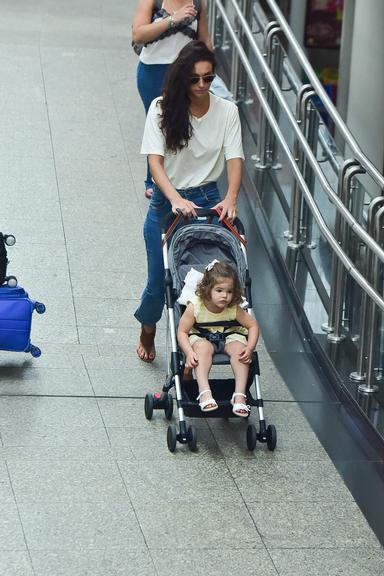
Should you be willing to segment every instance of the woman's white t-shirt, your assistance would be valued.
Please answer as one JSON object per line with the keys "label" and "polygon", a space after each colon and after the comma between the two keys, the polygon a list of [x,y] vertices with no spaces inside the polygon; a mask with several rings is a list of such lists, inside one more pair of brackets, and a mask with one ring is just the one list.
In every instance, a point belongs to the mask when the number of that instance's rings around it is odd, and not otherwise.
{"label": "woman's white t-shirt", "polygon": [[141,149],[141,153],[146,155],[153,154],[163,156],[165,172],[176,189],[200,186],[218,180],[225,166],[225,161],[234,158],[244,158],[241,133],[241,126],[237,107],[234,103],[216,96],[210,93],[210,104],[207,113],[200,118],[191,117],[193,134],[186,147],[176,153],[167,151],[164,136],[159,126],[161,110],[159,102],[161,97],[157,98],[151,103],[146,120]]}
{"label": "woman's white t-shirt", "polygon": [[[192,38],[180,32],[176,32],[176,33],[143,46],[140,56],[140,61],[145,64],[171,64],[175,60],[182,48],[191,42]],[[198,20],[196,18],[188,27],[195,32],[197,37]],[[153,21],[155,22],[163,18],[157,18]]]}

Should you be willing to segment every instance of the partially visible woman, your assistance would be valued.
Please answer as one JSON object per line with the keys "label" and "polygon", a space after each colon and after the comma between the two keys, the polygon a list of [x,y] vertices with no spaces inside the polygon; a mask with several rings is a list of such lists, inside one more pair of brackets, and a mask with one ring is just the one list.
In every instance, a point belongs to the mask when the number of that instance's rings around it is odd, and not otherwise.
{"label": "partially visible woman", "polygon": [[[132,41],[143,45],[137,70],[137,82],[138,90],[147,113],[152,100],[161,95],[165,75],[169,66],[177,57],[181,49],[193,39],[198,39],[204,42],[208,48],[212,50],[212,45],[209,35],[205,0],[195,0],[195,5],[189,0],[139,0],[132,27]],[[150,199],[153,183],[148,165],[145,183],[145,194]]]}
{"label": "partially visible woman", "polygon": [[[180,210],[184,216],[196,216],[195,208],[218,208],[221,213],[220,219],[227,218],[234,219],[237,213],[237,198],[241,184],[243,155],[240,121],[237,106],[210,93],[209,88],[214,77],[216,64],[214,55],[203,42],[193,41],[183,48],[175,62],[170,67],[165,82],[163,96],[154,100],[149,108],[144,131],[141,153],[148,155],[151,172],[154,180],[153,193],[144,226],[144,235],[147,253],[148,277],[135,317],[142,325],[136,351],[141,360],[152,363],[156,355],[154,342],[157,323],[161,317],[164,304],[164,272],[161,243],[161,221],[168,212]],[[217,181],[226,165],[228,186],[225,197],[221,201]]]}

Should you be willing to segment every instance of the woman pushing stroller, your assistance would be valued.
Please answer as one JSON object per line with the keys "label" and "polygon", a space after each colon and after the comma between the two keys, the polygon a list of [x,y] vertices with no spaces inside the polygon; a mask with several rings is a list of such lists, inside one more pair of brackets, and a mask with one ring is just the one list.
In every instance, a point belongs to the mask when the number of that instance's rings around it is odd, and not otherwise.
{"label": "woman pushing stroller", "polygon": [[[209,374],[212,364],[214,352],[225,353],[229,356],[231,365],[235,378],[235,390],[232,396],[233,413],[238,416],[245,417],[249,416],[250,408],[245,403],[249,365],[252,360],[252,355],[257,343],[259,332],[257,320],[240,307],[242,299],[240,282],[236,272],[228,263],[215,261],[207,266],[203,277],[196,290],[196,296],[188,303],[185,311],[180,320],[178,330],[178,338],[179,344],[185,355],[185,366],[187,370],[194,369],[199,391],[198,399],[200,408],[204,412],[209,412],[217,409],[218,405],[212,396],[209,384]],[[230,322],[236,320],[240,326],[228,327],[220,326],[220,322]],[[213,327],[203,329],[206,322],[218,324]]]}
{"label": "woman pushing stroller", "polygon": [[[162,96],[154,100],[149,108],[144,131],[141,153],[147,155],[154,183],[153,192],[144,226],[144,236],[146,244],[148,267],[148,280],[134,317],[141,323],[141,330],[136,350],[140,359],[152,363],[156,354],[154,342],[157,323],[161,317],[164,305],[164,272],[161,243],[161,222],[166,213],[179,211],[186,217],[196,217],[196,208],[216,208],[221,212],[220,220],[226,217],[232,220],[237,216],[237,198],[241,184],[243,155],[240,120],[236,104],[210,94],[209,88],[215,74],[216,61],[213,53],[201,41],[192,41],[183,49],[168,71]],[[228,187],[224,199],[220,199],[217,182],[226,164]]]}

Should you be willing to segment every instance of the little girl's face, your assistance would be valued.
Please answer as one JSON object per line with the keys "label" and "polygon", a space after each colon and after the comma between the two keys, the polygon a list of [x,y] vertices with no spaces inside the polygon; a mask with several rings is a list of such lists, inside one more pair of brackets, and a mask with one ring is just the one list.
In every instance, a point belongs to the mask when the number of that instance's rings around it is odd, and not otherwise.
{"label": "little girl's face", "polygon": [[233,297],[233,280],[226,278],[219,278],[212,289],[210,294],[211,298],[211,302],[215,308],[216,307],[218,311],[224,310],[228,306],[231,304]]}

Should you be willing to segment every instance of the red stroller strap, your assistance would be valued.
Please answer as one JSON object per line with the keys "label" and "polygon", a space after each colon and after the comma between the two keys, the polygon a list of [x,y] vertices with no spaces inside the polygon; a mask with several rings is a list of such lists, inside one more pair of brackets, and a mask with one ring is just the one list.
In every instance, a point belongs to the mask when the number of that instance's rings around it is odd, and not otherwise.
{"label": "red stroller strap", "polygon": [[[222,221],[227,227],[238,239],[245,247],[247,243],[246,241],[239,233],[230,221],[226,218],[225,217]],[[220,209],[216,208],[216,211],[220,217],[221,213]]]}

